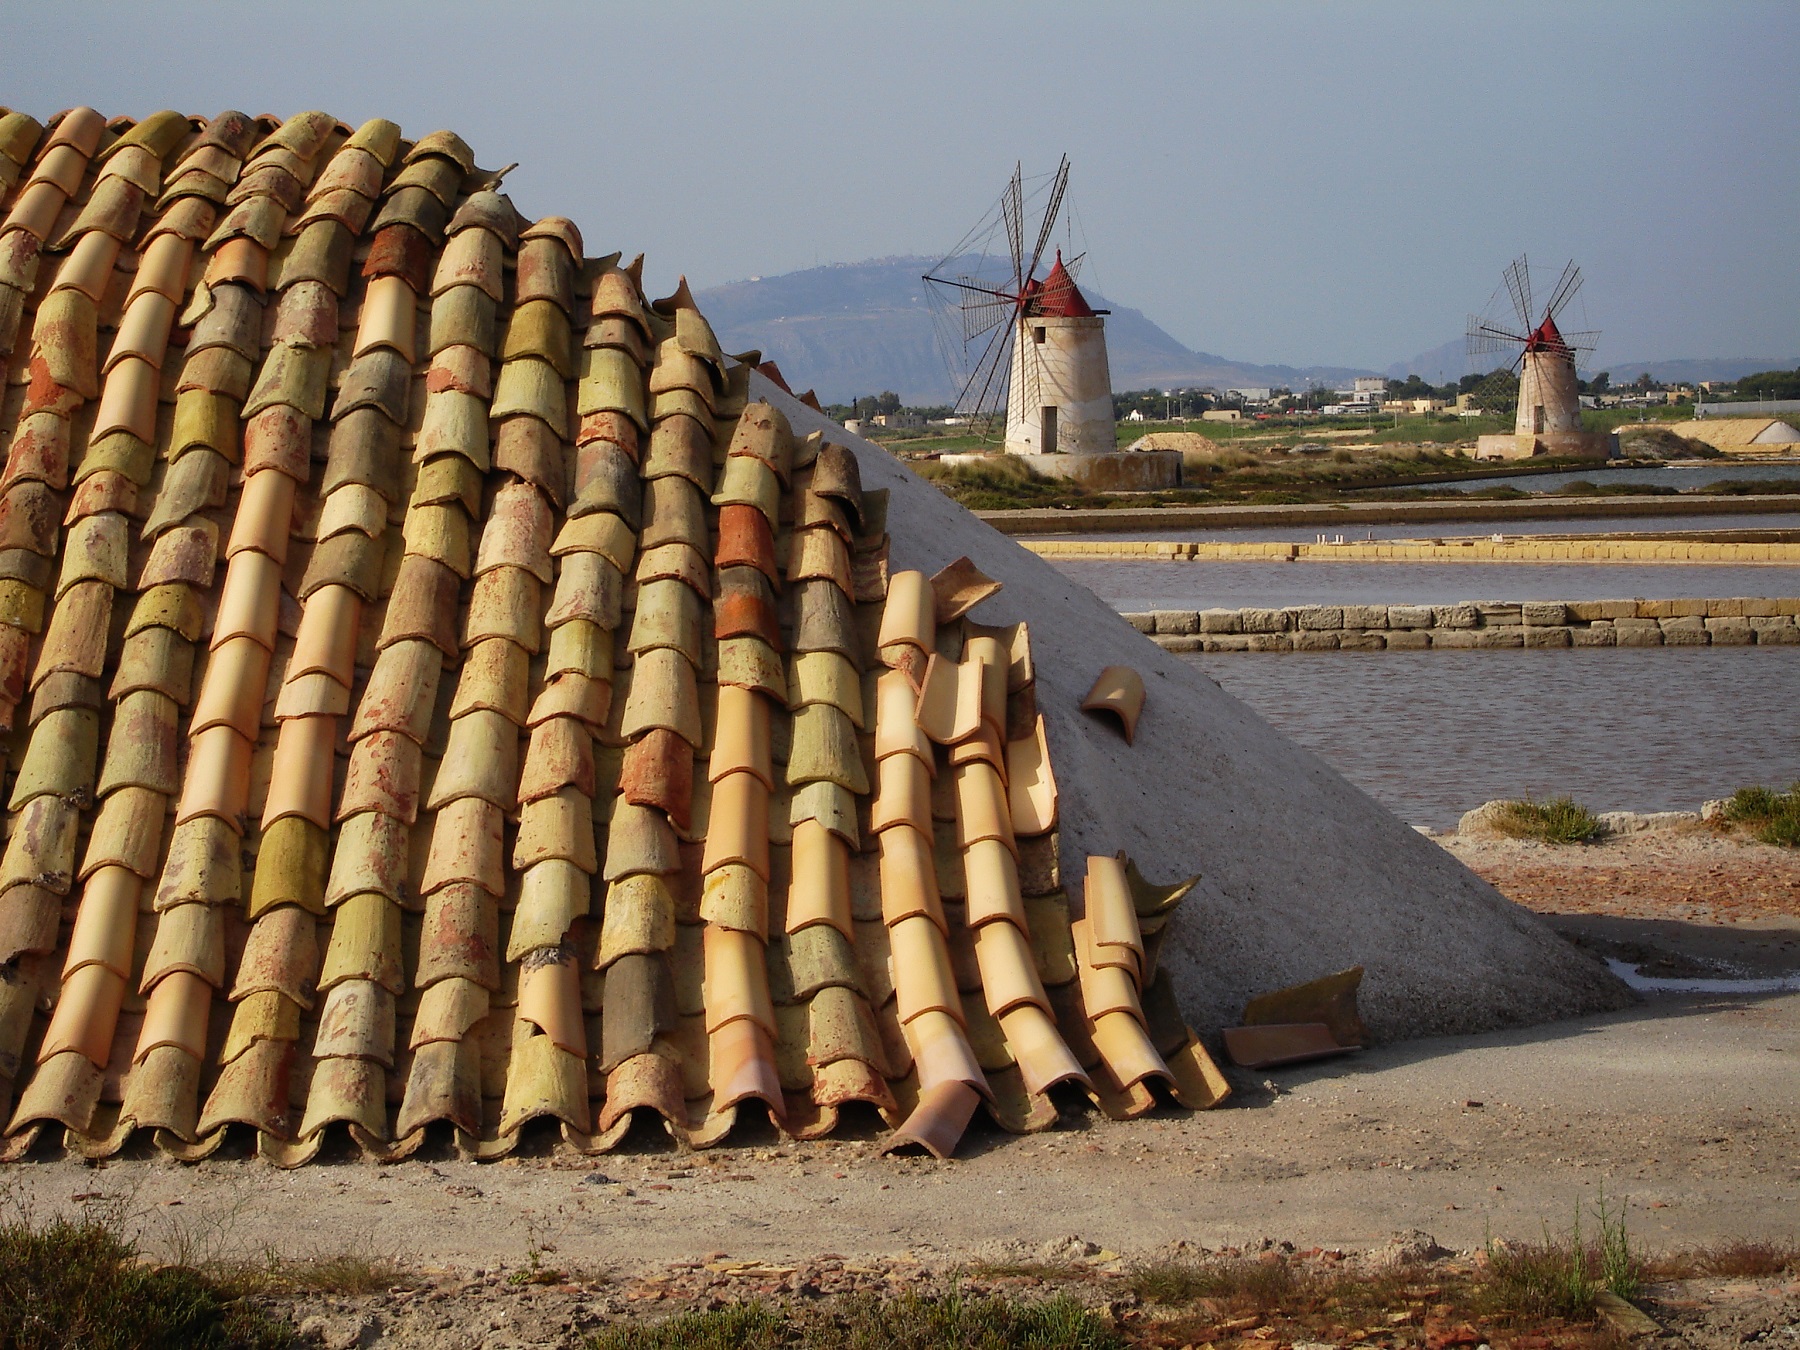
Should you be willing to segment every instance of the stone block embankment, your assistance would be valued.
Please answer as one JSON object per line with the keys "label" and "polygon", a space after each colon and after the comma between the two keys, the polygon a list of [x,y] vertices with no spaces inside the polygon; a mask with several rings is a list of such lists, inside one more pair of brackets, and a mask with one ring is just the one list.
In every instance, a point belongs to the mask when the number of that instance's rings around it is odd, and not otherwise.
{"label": "stone block embankment", "polygon": [[1667,600],[1468,602],[1445,605],[1362,605],[1156,611],[1124,614],[1125,619],[1167,651],[1441,650],[1602,647],[1800,645],[1800,598],[1671,599]]}

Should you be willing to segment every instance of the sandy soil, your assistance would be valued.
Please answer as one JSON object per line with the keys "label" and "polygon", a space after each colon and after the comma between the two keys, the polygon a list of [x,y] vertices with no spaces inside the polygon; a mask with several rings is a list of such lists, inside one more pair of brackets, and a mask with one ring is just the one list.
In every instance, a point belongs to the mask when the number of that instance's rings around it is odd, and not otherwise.
{"label": "sandy soil", "polygon": [[[968,1261],[1084,1250],[1111,1269],[1183,1242],[1209,1248],[1279,1242],[1353,1250],[1377,1247],[1398,1230],[1424,1229],[1452,1250],[1477,1249],[1487,1233],[1533,1239],[1605,1196],[1627,1204],[1632,1231],[1654,1250],[1740,1237],[1795,1238],[1800,1226],[1800,995],[1651,996],[1629,1011],[1538,1027],[1377,1047],[1340,1060],[1258,1074],[1233,1070],[1236,1094],[1224,1109],[1116,1124],[1079,1110],[1049,1134],[1019,1139],[976,1126],[956,1161],[881,1158],[873,1125],[862,1139],[799,1145],[770,1135],[702,1154],[680,1154],[648,1132],[623,1151],[594,1159],[558,1153],[547,1137],[534,1155],[481,1166],[446,1153],[383,1169],[345,1158],[283,1173],[247,1157],[188,1168],[153,1156],[96,1166],[55,1158],[8,1169],[0,1184],[37,1212],[66,1211],[104,1196],[127,1196],[150,1245],[190,1256],[359,1251],[438,1273],[425,1291],[381,1300],[314,1301],[324,1339],[364,1345],[410,1326],[393,1344],[556,1344],[592,1319],[677,1298],[928,1281]],[[1696,836],[1647,836],[1585,850],[1447,840],[1453,851],[1509,893],[1542,909],[1573,940],[1654,973],[1788,975],[1800,970],[1800,854]],[[536,1265],[576,1273],[576,1282],[545,1288],[512,1281]],[[1757,1287],[1781,1316],[1800,1317],[1794,1293]]]}

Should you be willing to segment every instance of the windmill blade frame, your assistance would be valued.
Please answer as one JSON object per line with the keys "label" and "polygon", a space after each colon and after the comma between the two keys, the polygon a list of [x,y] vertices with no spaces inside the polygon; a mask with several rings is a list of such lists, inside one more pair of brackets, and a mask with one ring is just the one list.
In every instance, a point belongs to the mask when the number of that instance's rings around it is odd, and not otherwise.
{"label": "windmill blade frame", "polygon": [[1527,256],[1522,254],[1503,272],[1503,282],[1512,300],[1521,328],[1528,331],[1535,326],[1531,306],[1532,293]]}
{"label": "windmill blade frame", "polygon": [[1553,321],[1580,288],[1582,281],[1582,273],[1572,258],[1566,265],[1550,298],[1545,307],[1544,314],[1545,318]]}

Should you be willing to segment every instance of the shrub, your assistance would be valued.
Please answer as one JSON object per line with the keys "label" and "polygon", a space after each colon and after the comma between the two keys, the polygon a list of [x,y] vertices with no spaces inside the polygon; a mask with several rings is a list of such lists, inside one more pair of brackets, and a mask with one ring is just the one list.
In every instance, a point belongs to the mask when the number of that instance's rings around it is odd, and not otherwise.
{"label": "shrub", "polygon": [[58,1218],[39,1227],[17,1220],[0,1225],[0,1345],[12,1350],[48,1350],[52,1347],[81,1346],[85,1350],[222,1350],[227,1347],[266,1350],[301,1344],[291,1329],[232,1299],[207,1275],[188,1267],[152,1268],[139,1262],[137,1250],[111,1226],[90,1216],[77,1221]]}
{"label": "shrub", "polygon": [[1595,815],[1571,797],[1565,795],[1541,801],[1530,797],[1503,803],[1493,823],[1500,832],[1513,838],[1534,839],[1553,844],[1589,843],[1601,835],[1603,828]]}
{"label": "shrub", "polygon": [[616,1326],[602,1330],[589,1341],[594,1350],[810,1350],[850,1346],[865,1350],[1120,1350],[1125,1344],[1107,1321],[1065,1294],[1039,1301],[904,1295],[889,1300],[863,1295],[825,1306],[746,1304],[715,1310],[682,1314],[656,1324]]}
{"label": "shrub", "polygon": [[1749,828],[1760,842],[1787,847],[1800,847],[1800,782],[1783,792],[1759,786],[1739,789],[1726,803],[1723,816],[1728,822]]}

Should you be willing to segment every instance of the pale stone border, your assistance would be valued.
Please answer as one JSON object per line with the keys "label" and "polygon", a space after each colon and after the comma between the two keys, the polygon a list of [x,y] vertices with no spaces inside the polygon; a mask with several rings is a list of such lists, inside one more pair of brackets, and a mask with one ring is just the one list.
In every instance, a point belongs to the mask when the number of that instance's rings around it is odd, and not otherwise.
{"label": "pale stone border", "polygon": [[1601,647],[1800,645],[1800,598],[1666,599],[1662,600],[1529,601],[1523,602],[1470,601],[1449,605],[1362,605],[1155,611],[1121,616],[1168,651],[1420,650]]}

